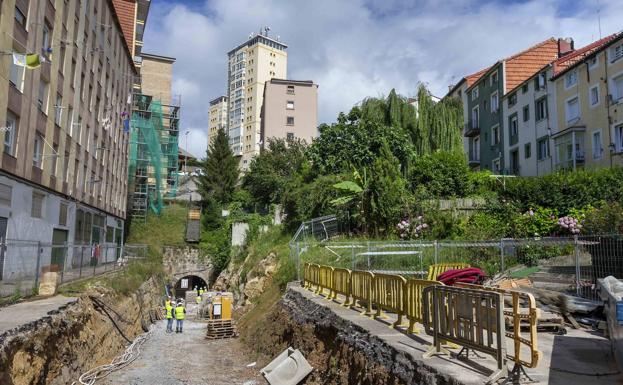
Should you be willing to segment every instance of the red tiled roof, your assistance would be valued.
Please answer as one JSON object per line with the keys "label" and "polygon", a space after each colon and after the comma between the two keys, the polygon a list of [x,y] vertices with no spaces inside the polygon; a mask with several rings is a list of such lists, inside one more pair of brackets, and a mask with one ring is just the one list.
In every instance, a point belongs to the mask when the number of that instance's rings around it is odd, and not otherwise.
{"label": "red tiled roof", "polygon": [[569,54],[553,62],[553,79],[561,75],[576,64],[592,54],[619,36],[618,34],[613,34],[596,41],[586,46],[576,50]]}
{"label": "red tiled roof", "polygon": [[475,73],[466,76],[465,79],[467,83],[468,88],[480,79],[491,67],[487,67]]}
{"label": "red tiled roof", "polygon": [[112,0],[117,16],[119,20],[126,43],[132,55],[133,52],[134,44],[134,33],[135,19],[136,5],[135,0]]}
{"label": "red tiled roof", "polygon": [[554,38],[550,38],[531,47],[521,52],[503,60],[505,63],[505,74],[504,78],[507,92],[512,90],[539,71],[546,65],[557,59],[558,55],[558,41]]}

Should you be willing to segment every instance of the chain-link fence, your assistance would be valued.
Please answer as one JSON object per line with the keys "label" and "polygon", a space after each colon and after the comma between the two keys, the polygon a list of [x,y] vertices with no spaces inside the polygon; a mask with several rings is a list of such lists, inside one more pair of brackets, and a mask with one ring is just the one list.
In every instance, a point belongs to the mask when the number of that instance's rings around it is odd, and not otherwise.
{"label": "chain-link fence", "polygon": [[40,242],[8,240],[4,243],[0,243],[0,297],[11,296],[25,296],[37,293],[38,287],[44,273],[55,273],[57,284],[61,284],[121,269],[133,260],[147,258],[147,245],[117,245],[113,244],[91,245],[59,244],[47,244]]}
{"label": "chain-link fence", "polygon": [[319,218],[302,224],[296,237],[290,242],[291,252],[299,271],[304,261],[358,270],[365,270],[425,278],[430,265],[439,263],[462,262],[482,269],[490,276],[505,272],[516,278],[528,277],[540,287],[577,294],[587,298],[598,298],[594,288],[598,279],[611,275],[623,279],[623,235],[619,234],[596,236],[546,237],[540,238],[473,241],[442,240],[438,241],[370,241],[359,239],[345,239],[335,216]]}

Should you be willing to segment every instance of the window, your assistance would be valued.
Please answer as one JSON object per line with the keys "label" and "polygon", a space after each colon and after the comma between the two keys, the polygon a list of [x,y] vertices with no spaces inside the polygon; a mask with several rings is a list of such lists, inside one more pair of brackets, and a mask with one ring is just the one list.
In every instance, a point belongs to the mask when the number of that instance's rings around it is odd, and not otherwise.
{"label": "window", "polygon": [[286,109],[291,110],[295,109],[294,108],[294,101],[287,101],[286,105]]}
{"label": "window", "polygon": [[472,101],[477,99],[479,95],[479,93],[478,84],[473,90],[471,96]]}
{"label": "window", "polygon": [[12,198],[12,186],[4,184],[0,184],[0,205],[11,206]]}
{"label": "window", "polygon": [[497,84],[498,80],[498,76],[497,71],[490,76],[490,85],[493,86]]}
{"label": "window", "polygon": [[34,218],[43,218],[43,206],[45,195],[40,193],[36,192],[33,191],[32,195],[31,216]]}
{"label": "window", "polygon": [[294,117],[288,116],[286,120],[286,124],[289,125],[294,125]]}
{"label": "window", "polygon": [[61,122],[63,108],[62,105],[62,95],[57,93],[55,107],[54,105],[55,113],[55,117],[54,121],[56,125],[60,126]]}
{"label": "window", "polygon": [[500,134],[499,125],[496,125],[492,127],[492,144],[495,145],[499,144],[500,142]]}
{"label": "window", "polygon": [[516,135],[517,137],[518,133],[518,120],[517,115],[512,115],[514,116],[509,117],[509,132],[511,144],[517,141]]}
{"label": "window", "polygon": [[64,182],[68,182],[69,181],[68,177],[69,169],[69,163],[70,161],[69,156],[69,152],[65,152],[64,159],[65,159],[64,163],[63,174],[63,180]]}
{"label": "window", "polygon": [[48,51],[51,46],[50,42],[51,38],[51,30],[50,26],[46,23],[44,23],[43,27],[42,50],[42,54],[47,57],[48,55]]}
{"label": "window", "polygon": [[20,25],[25,28],[26,26],[26,17],[22,11],[17,7],[15,7],[15,15],[14,15],[16,23]]}
{"label": "window", "polygon": [[544,119],[547,118],[547,99],[544,97],[535,102],[535,117],[536,121],[539,121]]}
{"label": "window", "polygon": [[531,143],[526,143],[524,146],[524,155],[525,159],[527,159],[531,157]]}
{"label": "window", "polygon": [[498,173],[499,173],[501,169],[500,165],[500,161],[501,160],[497,159],[493,161],[492,166],[493,172]]}
{"label": "window", "polygon": [[493,112],[497,112],[498,110],[499,105],[498,100],[498,94],[499,93],[495,92],[491,95],[491,111]]}
{"label": "window", "polygon": [[4,142],[4,152],[11,156],[15,156],[15,142],[17,134],[18,124],[18,120],[16,116],[11,112],[7,111],[6,123],[5,132],[4,130],[5,135]]}
{"label": "window", "polygon": [[23,90],[23,84],[25,68],[24,66],[15,64],[14,60],[11,57],[10,62],[10,84],[17,88],[21,93]]}
{"label": "window", "polygon": [[540,90],[545,88],[546,80],[546,74],[545,72],[541,72],[538,76],[534,78],[535,91],[536,90]]}
{"label": "window", "polygon": [[522,88],[522,93],[524,94],[528,92],[529,88],[528,84],[527,83],[523,85]]}
{"label": "window", "polygon": [[577,77],[577,71],[575,70],[568,72],[565,77],[565,88],[569,88],[575,86],[577,83],[578,78]]}
{"label": "window", "polygon": [[598,58],[599,57],[595,56],[589,59],[588,60],[589,65],[588,63],[589,70],[591,70],[597,67],[598,65]]}
{"label": "window", "polygon": [[67,221],[68,205],[65,203],[61,202],[60,204],[59,217],[59,225],[65,226],[67,225]]}
{"label": "window", "polygon": [[287,140],[294,140],[294,133],[290,133],[290,132],[286,134],[287,136]]}
{"label": "window", "polygon": [[623,57],[623,43],[621,44],[620,44],[611,48],[611,62],[613,62]]}
{"label": "window", "polygon": [[613,89],[612,90],[612,94],[613,102],[616,103],[620,100],[623,99],[623,74],[613,78],[612,85]]}
{"label": "window", "polygon": [[537,158],[538,160],[542,160],[548,157],[549,157],[549,149],[548,138],[542,138],[537,141]]}
{"label": "window", "polygon": [[513,93],[509,95],[508,100],[508,105],[509,107],[515,105],[517,102],[517,97],[516,93]]}
{"label": "window", "polygon": [[579,119],[580,115],[579,106],[579,100],[577,96],[566,101],[565,106],[565,114],[567,123],[569,123],[573,122],[578,119]]}
{"label": "window", "polygon": [[595,106],[599,104],[599,87],[600,86],[596,85],[589,89],[589,98],[590,104],[591,106]]}
{"label": "window", "polygon": [[476,107],[472,109],[472,115],[471,120],[472,128],[476,128],[475,129],[479,128],[479,109],[480,108]]}
{"label": "window", "polygon": [[42,137],[38,132],[35,136],[34,140],[33,161],[33,166],[40,168],[41,168],[42,159],[43,145],[43,139]]}
{"label": "window", "polygon": [[47,110],[48,94],[49,84],[42,79],[41,78],[39,85],[38,99],[37,101],[39,109],[43,112],[47,114]]}
{"label": "window", "polygon": [[529,120],[530,119],[529,106],[530,105],[525,105],[523,108],[523,121],[525,122]]}
{"label": "window", "polygon": [[603,150],[601,140],[601,131],[594,131],[592,135],[592,155],[593,159],[601,159],[602,157]]}
{"label": "window", "polygon": [[623,125],[619,125],[615,127],[615,151],[618,152],[623,152]]}
{"label": "window", "polygon": [[51,175],[56,177],[57,171],[58,152],[59,148],[58,144],[54,144],[53,147],[53,154],[50,155],[51,161]]}

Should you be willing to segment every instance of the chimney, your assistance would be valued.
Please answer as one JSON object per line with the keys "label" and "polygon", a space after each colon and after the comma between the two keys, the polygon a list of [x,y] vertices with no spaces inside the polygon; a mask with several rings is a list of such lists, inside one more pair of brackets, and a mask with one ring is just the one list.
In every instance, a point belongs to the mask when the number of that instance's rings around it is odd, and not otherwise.
{"label": "chimney", "polygon": [[568,38],[559,38],[558,41],[558,57],[560,58],[574,51],[574,42],[572,38],[570,37],[566,37]]}

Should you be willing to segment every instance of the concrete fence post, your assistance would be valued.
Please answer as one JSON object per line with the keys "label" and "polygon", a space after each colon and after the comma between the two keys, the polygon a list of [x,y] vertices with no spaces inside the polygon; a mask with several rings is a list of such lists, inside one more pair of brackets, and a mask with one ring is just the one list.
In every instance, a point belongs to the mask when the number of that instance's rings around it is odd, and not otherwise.
{"label": "concrete fence post", "polygon": [[500,241],[500,254],[501,272],[504,272],[505,270],[505,259],[504,244],[504,240],[503,237]]}
{"label": "concrete fence post", "polygon": [[581,291],[580,286],[581,271],[580,266],[580,252],[579,247],[578,236],[576,233],[574,236],[574,245],[575,267],[575,276],[576,292],[579,296]]}

